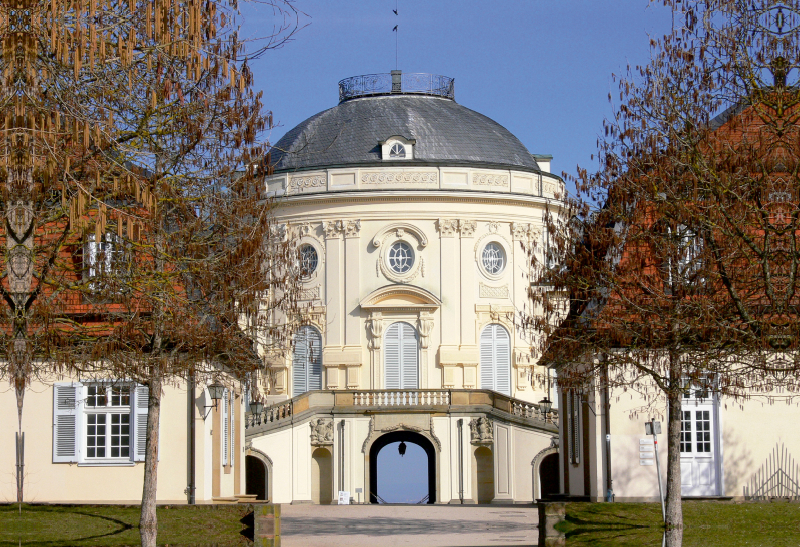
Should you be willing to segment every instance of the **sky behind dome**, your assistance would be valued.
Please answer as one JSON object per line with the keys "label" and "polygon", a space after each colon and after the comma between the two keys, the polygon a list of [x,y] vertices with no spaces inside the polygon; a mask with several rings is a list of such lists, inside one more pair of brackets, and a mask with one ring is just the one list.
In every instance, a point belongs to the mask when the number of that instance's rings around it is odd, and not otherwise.
{"label": "sky behind dome", "polygon": [[[263,90],[265,107],[273,112],[278,127],[269,135],[272,143],[301,121],[338,103],[338,80],[355,75],[388,72],[395,68],[395,34],[391,29],[398,24],[398,68],[406,72],[425,72],[455,77],[455,101],[487,116],[509,129],[533,153],[554,155],[552,172],[575,174],[577,164],[594,172],[598,136],[602,130],[602,120],[613,112],[607,95],[619,96],[611,75],[650,61],[649,39],[661,37],[671,27],[671,13],[657,1],[651,5],[647,0],[497,0],[493,2],[472,0],[295,0],[303,27],[289,43],[252,62],[256,88]],[[266,35],[275,21],[271,11],[256,3],[244,7],[246,18],[241,35],[246,38]],[[396,1],[399,15],[393,15]]]}

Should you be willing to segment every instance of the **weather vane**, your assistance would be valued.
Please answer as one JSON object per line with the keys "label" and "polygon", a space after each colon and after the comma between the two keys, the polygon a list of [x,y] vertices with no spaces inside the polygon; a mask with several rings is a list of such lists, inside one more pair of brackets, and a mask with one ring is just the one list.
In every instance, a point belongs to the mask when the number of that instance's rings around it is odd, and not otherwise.
{"label": "weather vane", "polygon": [[[396,43],[396,57],[395,70],[398,70],[398,33],[399,35],[398,27],[397,23],[393,28],[393,32],[395,33]],[[398,11],[398,0],[395,0],[395,9],[393,9],[394,16],[399,16]]]}

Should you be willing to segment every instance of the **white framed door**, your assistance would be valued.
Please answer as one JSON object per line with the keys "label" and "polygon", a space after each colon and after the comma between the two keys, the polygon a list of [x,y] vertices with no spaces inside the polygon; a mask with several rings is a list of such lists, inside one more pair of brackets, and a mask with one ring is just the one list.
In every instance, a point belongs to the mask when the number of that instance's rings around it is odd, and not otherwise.
{"label": "white framed door", "polygon": [[720,452],[718,444],[717,415],[713,401],[700,401],[687,398],[683,402],[681,413],[681,483],[683,496],[714,496],[721,495],[719,484],[719,460]]}

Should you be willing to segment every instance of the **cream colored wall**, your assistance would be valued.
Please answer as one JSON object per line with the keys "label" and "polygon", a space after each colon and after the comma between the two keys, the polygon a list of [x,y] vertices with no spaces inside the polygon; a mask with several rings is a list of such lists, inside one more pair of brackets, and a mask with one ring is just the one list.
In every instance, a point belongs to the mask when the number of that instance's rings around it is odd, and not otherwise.
{"label": "cream colored wall", "polygon": [[[372,168],[274,176],[269,188],[284,187],[292,197],[282,201],[277,220],[290,226],[288,232],[297,242],[314,244],[320,257],[319,268],[303,288],[304,303],[312,307],[307,319],[323,332],[324,389],[383,389],[382,349],[371,351],[367,322],[373,316],[359,305],[362,299],[382,287],[397,283],[386,276],[379,264],[382,247],[374,247],[373,239],[393,223],[405,223],[419,231],[404,229],[401,237],[410,242],[425,265],[407,284],[427,290],[443,303],[429,315],[434,327],[420,356],[420,388],[479,388],[478,339],[481,329],[489,323],[502,323],[512,335],[511,396],[536,403],[545,393],[531,387],[530,344],[515,328],[521,311],[528,308],[529,263],[522,244],[541,240],[543,207],[551,200],[518,192],[526,180],[538,191],[538,175],[505,171],[434,168],[436,182],[363,182],[381,174],[388,177],[396,168]],[[477,263],[484,245],[491,240],[503,245],[508,263],[500,276],[488,276]],[[387,303],[382,312],[385,328],[396,320],[405,320],[417,328],[420,322],[419,309],[412,306],[392,311],[400,303]],[[290,358],[275,367],[281,377],[270,401],[292,395]],[[551,185],[561,182],[544,174],[542,184],[553,193],[559,190]],[[470,189],[471,193],[444,190],[419,192],[422,187],[446,189]],[[414,168],[407,172],[420,174],[426,169]],[[338,192],[370,188],[370,192]],[[390,235],[384,248],[396,239]]]}
{"label": "cream colored wall", "polygon": [[[797,404],[787,405],[782,401],[778,404],[770,404],[766,395],[741,402],[726,400],[721,401],[719,411],[719,422],[723,495],[740,498],[744,496],[743,487],[750,484],[750,479],[768,459],[776,447],[783,448],[794,458],[800,457],[800,436],[794,434],[793,424],[800,420],[800,409]],[[612,476],[617,499],[657,499],[658,489],[655,466],[639,466],[639,439],[653,439],[644,435],[644,423],[651,418],[650,412],[631,417],[631,413],[641,406],[641,401],[636,394],[628,392],[612,399],[611,426],[612,464]],[[666,482],[666,461],[667,455],[666,438],[663,434],[659,439],[659,455],[662,466],[662,477]],[[664,412],[659,419],[666,434]]]}
{"label": "cream colored wall", "polygon": [[[137,503],[141,500],[144,462],[128,462],[124,465],[103,466],[73,463],[53,463],[53,383],[35,382],[25,393],[22,428],[25,433],[25,500],[32,502],[58,502],[103,503],[118,502]],[[188,484],[188,457],[187,394],[185,384],[165,386],[162,398],[157,496],[158,502],[187,503],[187,497],[184,491]],[[9,478],[0,482],[0,500],[11,501],[16,499],[14,474],[15,464],[16,401],[13,389],[6,387],[0,394],[0,423],[4,424],[0,446],[0,471]],[[196,498],[198,503],[211,500],[210,431],[196,405]],[[244,465],[244,456],[239,454],[237,465]],[[224,491],[233,496],[233,483]],[[58,378],[53,381],[66,382],[71,380]],[[244,416],[241,412],[239,423],[243,423]]]}

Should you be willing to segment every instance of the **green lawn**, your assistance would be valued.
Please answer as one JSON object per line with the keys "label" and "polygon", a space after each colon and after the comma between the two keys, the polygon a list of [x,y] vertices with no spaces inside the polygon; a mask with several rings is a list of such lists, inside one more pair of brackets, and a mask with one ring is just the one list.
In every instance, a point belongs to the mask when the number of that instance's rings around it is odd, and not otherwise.
{"label": "green lawn", "polygon": [[[782,501],[770,502],[746,502],[740,503],[709,501],[690,501],[683,504],[684,524],[683,547],[721,547],[726,546],[779,547],[800,545],[800,504]],[[660,504],[612,503],[567,503],[567,521],[558,527],[567,534],[567,546],[589,546],[660,545],[663,529],[659,524],[661,520]]]}
{"label": "green lawn", "polygon": [[[0,505],[0,547],[37,546],[46,547],[115,546],[139,545],[140,541],[138,529],[139,506],[109,506],[23,505],[21,516],[18,511],[18,505]],[[158,508],[159,533],[158,538],[159,545],[179,546],[247,546],[247,541],[241,533],[245,527],[240,521],[248,512],[245,505],[217,505],[213,506],[167,506]]]}

